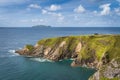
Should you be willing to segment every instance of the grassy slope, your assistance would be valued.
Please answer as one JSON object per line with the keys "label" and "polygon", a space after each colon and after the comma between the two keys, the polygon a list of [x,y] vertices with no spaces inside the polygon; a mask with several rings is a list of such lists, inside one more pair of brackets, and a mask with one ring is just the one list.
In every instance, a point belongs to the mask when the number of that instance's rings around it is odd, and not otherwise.
{"label": "grassy slope", "polygon": [[82,42],[82,49],[79,54],[78,56],[81,58],[86,59],[92,56],[94,51],[96,57],[98,61],[101,61],[102,58],[105,54],[108,55],[109,60],[114,59],[112,58],[120,57],[120,35],[90,35],[92,36],[86,35],[88,36],[71,36],[63,37],[55,38],[45,39],[38,41],[38,44],[41,45],[52,47],[56,45],[59,45],[62,41],[66,41],[67,43],[68,46],[69,44],[68,48],[70,51],[74,50],[76,46],[79,42]]}
{"label": "grassy slope", "polygon": [[[94,52],[98,61],[102,61],[101,60],[105,53],[107,53],[111,56],[116,57],[114,56],[113,55],[111,49],[114,49],[115,44],[114,46],[115,42],[116,44],[116,40],[115,36],[111,35],[97,35],[93,36],[88,36],[82,37],[82,41],[84,41],[83,47],[79,55],[81,57],[82,55],[82,58],[88,58],[92,56],[92,52]],[[114,53],[114,55],[119,55],[120,58],[120,55],[118,53]],[[118,48],[120,45],[117,45],[117,49]],[[115,50],[118,51],[119,51],[119,49]],[[119,38],[120,40],[120,37]]]}

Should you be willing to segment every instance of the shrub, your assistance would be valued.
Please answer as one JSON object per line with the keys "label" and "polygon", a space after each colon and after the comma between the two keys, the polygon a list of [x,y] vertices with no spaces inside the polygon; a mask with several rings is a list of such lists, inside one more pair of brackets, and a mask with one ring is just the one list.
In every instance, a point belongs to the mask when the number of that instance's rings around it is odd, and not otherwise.
{"label": "shrub", "polygon": [[35,48],[33,47],[35,46],[28,44],[24,47],[26,48],[30,51],[31,51]]}

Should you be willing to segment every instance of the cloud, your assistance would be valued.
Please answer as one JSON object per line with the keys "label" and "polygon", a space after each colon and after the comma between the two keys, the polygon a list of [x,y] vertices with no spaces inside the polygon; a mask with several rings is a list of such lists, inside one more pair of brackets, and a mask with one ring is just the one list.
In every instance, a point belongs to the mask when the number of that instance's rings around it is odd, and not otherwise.
{"label": "cloud", "polygon": [[110,13],[111,8],[110,7],[111,4],[110,3],[106,4],[100,5],[99,9],[100,7],[102,10],[100,13],[100,15],[109,15]]}
{"label": "cloud", "polygon": [[92,12],[95,14],[99,13],[95,10],[95,11]]}
{"label": "cloud", "polygon": [[20,20],[20,22],[25,23],[35,23],[44,22],[44,20],[43,19],[39,19],[35,18],[36,19],[26,19]]}
{"label": "cloud", "polygon": [[120,2],[120,0],[115,0],[119,2]]}
{"label": "cloud", "polygon": [[78,7],[74,9],[74,12],[78,13],[82,13],[86,11],[84,7],[81,5],[78,6]]}
{"label": "cloud", "polygon": [[42,14],[44,14],[50,15],[54,18],[57,18],[58,22],[60,22],[64,20],[64,16],[60,13],[51,12],[44,9],[42,10]]}
{"label": "cloud", "polygon": [[42,14],[46,14],[48,11],[44,9],[42,9]]}
{"label": "cloud", "polygon": [[60,13],[48,12],[48,14],[52,15],[52,16],[57,18],[59,20],[57,21],[61,21],[64,20],[64,16]]}
{"label": "cloud", "polygon": [[53,12],[61,9],[61,6],[52,4],[51,6],[41,10],[42,14],[46,14],[52,16],[52,17],[57,19],[58,22],[60,22],[64,20],[64,17],[61,13]]}
{"label": "cloud", "polygon": [[115,8],[114,10],[117,15],[120,16],[120,8]]}
{"label": "cloud", "polygon": [[32,19],[31,22],[37,23],[45,21],[42,19]]}
{"label": "cloud", "polygon": [[56,11],[61,9],[61,6],[59,5],[52,4],[51,6],[47,8],[49,11]]}
{"label": "cloud", "polygon": [[41,6],[37,4],[31,4],[27,7],[30,8],[40,9],[41,7]]}
{"label": "cloud", "polygon": [[21,20],[19,21],[23,23],[30,22],[28,20]]}
{"label": "cloud", "polygon": [[60,13],[55,13],[57,14],[53,14],[58,17],[58,22],[60,22],[64,20],[64,16]]}
{"label": "cloud", "polygon": [[13,4],[17,4],[24,3],[26,1],[24,0],[0,0],[0,6],[7,6]]}

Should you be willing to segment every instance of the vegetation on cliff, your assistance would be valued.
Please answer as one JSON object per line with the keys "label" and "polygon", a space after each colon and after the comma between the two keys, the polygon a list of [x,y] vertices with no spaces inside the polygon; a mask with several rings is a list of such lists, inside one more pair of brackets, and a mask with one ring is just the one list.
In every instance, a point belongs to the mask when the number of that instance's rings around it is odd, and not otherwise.
{"label": "vegetation on cliff", "polygon": [[[28,50],[29,51],[24,50],[20,50],[16,51],[18,53],[22,55],[25,55],[37,57],[43,57],[52,60],[57,61],[63,59],[67,59],[74,58],[74,60],[71,65],[74,66],[86,66],[91,68],[95,68],[99,70],[88,80],[108,80],[106,79],[114,80],[118,80],[120,77],[120,42],[120,35],[85,35],[83,36],[68,36],[55,38],[43,39],[37,42],[36,46],[33,47],[32,45],[26,45],[26,47]],[[111,69],[112,70],[111,74],[107,68]],[[26,54],[25,53],[26,51]]]}
{"label": "vegetation on cliff", "polygon": [[34,48],[34,46],[29,44],[28,43],[25,47],[25,49],[29,50],[27,51],[32,51]]}

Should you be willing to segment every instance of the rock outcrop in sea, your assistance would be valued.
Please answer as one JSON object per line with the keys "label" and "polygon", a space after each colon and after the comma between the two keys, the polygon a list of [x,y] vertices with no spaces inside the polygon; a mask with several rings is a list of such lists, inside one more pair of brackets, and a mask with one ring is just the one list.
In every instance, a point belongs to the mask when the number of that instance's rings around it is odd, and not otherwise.
{"label": "rock outcrop in sea", "polygon": [[89,79],[90,80],[119,80],[120,78],[120,35],[103,35],[97,34],[99,35],[93,35],[75,36],[68,36],[55,38],[43,39],[37,42],[38,43],[34,46],[30,45],[26,45],[23,49],[20,50],[16,50],[16,53],[18,53],[21,55],[28,57],[40,57],[55,61],[58,61],[64,59],[73,59],[73,61],[71,64],[71,66],[81,66],[86,67],[93,68],[97,70]]}

